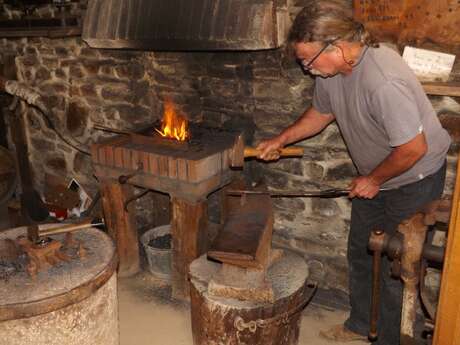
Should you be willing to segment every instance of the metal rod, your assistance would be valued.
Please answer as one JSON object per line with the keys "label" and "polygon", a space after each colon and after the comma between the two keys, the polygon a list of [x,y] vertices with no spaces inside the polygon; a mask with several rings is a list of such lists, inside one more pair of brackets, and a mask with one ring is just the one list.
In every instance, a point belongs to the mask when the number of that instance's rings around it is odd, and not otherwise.
{"label": "metal rod", "polygon": [[379,249],[373,252],[373,265],[372,288],[372,293],[371,314],[369,335],[368,336],[371,341],[376,341],[378,336],[377,325],[379,312],[380,302],[380,281],[381,261],[381,257],[382,253]]}
{"label": "metal rod", "polygon": [[291,191],[277,191],[273,190],[269,191],[245,190],[230,190],[226,191],[226,195],[239,195],[258,194],[262,195],[263,194],[267,194],[273,197],[332,197],[345,196],[349,194],[350,190],[346,189],[327,189],[329,190],[305,191],[301,191],[297,192]]}
{"label": "metal rod", "polygon": [[[350,193],[351,189],[339,189],[334,188],[332,189],[319,190],[299,191],[283,191],[271,190],[267,191],[255,190],[248,190],[234,189],[226,191],[226,195],[236,195],[261,194],[267,194],[273,197],[335,197],[346,196]],[[387,191],[387,188],[380,188],[379,191]]]}
{"label": "metal rod", "polygon": [[129,135],[133,133],[134,132],[129,132],[129,131],[112,128],[105,126],[101,124],[95,124],[93,127],[94,129],[114,133],[126,135]]}

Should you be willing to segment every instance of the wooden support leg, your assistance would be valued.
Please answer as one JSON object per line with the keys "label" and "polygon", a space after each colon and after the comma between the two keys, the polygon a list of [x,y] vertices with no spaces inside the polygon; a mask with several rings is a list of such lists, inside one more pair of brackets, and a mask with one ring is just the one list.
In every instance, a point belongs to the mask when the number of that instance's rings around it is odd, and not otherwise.
{"label": "wooden support leg", "polygon": [[171,201],[172,220],[171,223],[172,247],[172,290],[173,298],[185,300],[189,300],[189,291],[188,272],[190,263],[201,255],[207,251],[208,245],[207,222],[207,201],[200,201],[193,203],[172,196]]}
{"label": "wooden support leg", "polygon": [[132,212],[127,212],[124,207],[125,202],[129,197],[133,195],[133,186],[126,184],[122,185],[114,180],[103,180],[100,185],[102,200],[106,223],[109,235],[113,238],[116,244],[119,258],[119,276],[123,277],[130,276],[136,273],[140,270],[140,265],[138,236],[133,217]]}

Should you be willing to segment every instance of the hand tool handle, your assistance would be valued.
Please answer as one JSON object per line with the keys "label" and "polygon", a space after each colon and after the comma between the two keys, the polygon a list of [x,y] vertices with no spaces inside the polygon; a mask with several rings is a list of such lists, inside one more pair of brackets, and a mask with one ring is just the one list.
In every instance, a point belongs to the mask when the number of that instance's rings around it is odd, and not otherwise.
{"label": "hand tool handle", "polygon": [[[303,147],[295,146],[291,146],[293,147],[288,147],[280,149],[279,151],[281,156],[293,157],[298,156],[303,156],[304,152],[304,148]],[[244,150],[244,157],[256,157],[260,155],[262,151],[257,149],[253,147],[245,147]]]}
{"label": "hand tool handle", "polygon": [[[370,327],[368,336],[371,341],[377,340],[378,334],[377,326],[380,307],[380,285],[381,263],[381,257],[382,253],[381,248],[371,248],[373,251],[373,262],[372,285],[372,296],[370,318]],[[374,230],[373,236],[383,236],[383,231],[379,230]]]}
{"label": "hand tool handle", "polygon": [[91,219],[90,220],[84,221],[80,223],[74,224],[70,224],[64,225],[60,227],[44,229],[39,229],[39,236],[47,236],[55,234],[65,233],[74,231],[91,227],[103,224],[103,220],[99,219],[100,220]]}

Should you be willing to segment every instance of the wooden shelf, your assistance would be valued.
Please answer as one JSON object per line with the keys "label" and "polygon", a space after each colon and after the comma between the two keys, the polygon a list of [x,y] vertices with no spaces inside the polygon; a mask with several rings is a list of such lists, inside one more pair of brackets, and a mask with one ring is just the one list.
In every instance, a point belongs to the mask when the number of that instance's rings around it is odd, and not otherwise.
{"label": "wooden shelf", "polygon": [[426,93],[430,95],[438,95],[449,96],[460,97],[460,82],[423,82],[422,85]]}

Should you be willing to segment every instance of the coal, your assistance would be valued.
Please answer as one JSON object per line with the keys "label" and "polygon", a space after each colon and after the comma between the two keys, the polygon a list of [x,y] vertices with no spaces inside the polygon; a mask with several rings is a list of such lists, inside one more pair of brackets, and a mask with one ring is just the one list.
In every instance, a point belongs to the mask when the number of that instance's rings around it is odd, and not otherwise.
{"label": "coal", "polygon": [[157,237],[149,241],[148,244],[151,247],[159,249],[171,249],[171,242],[172,238],[171,234],[165,234],[165,235]]}

